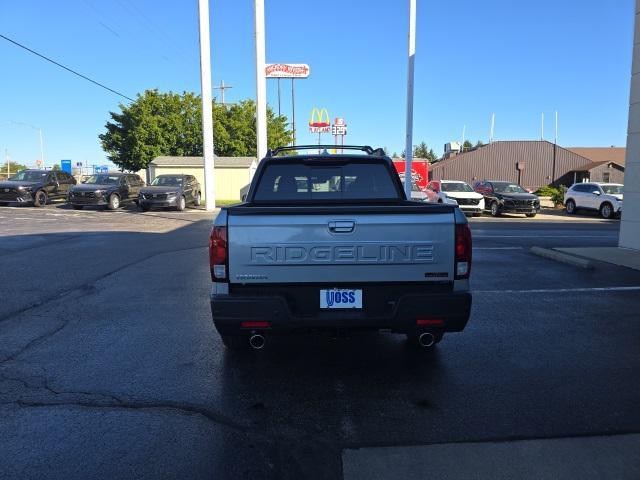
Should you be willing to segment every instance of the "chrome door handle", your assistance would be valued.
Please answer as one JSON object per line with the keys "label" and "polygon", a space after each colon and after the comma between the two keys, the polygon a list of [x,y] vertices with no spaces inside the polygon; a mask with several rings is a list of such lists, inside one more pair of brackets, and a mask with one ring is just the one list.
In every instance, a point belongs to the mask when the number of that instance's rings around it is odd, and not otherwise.
{"label": "chrome door handle", "polygon": [[333,233],[350,233],[354,231],[355,225],[355,221],[333,221],[328,224],[329,231]]}

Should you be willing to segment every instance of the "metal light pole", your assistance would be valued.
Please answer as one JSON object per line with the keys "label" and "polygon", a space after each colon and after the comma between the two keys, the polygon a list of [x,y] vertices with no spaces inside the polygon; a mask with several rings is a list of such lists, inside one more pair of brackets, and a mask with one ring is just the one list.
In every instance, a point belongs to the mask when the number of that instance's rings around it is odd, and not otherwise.
{"label": "metal light pole", "polygon": [[257,162],[266,156],[267,148],[267,120],[266,97],[265,47],[265,34],[264,27],[265,23],[264,16],[264,0],[254,0],[255,39],[256,73],[256,123],[257,145]]}
{"label": "metal light pole", "polygon": [[43,169],[45,165],[44,156],[43,141],[42,130],[41,128],[31,124],[23,122],[9,121],[5,123],[7,124],[11,124],[16,125],[26,126],[38,131],[39,135],[40,151],[40,159],[42,163],[42,164]]}
{"label": "metal light pole", "polygon": [[44,154],[43,147],[42,129],[40,128],[38,128],[39,135],[41,159],[43,168],[44,168],[45,164]]}
{"label": "metal light pole", "polygon": [[408,46],[408,67],[407,90],[406,134],[405,151],[405,181],[404,185],[406,198],[411,200],[412,182],[412,162],[413,148],[412,144],[413,128],[413,107],[414,85],[415,42],[416,24],[416,0],[409,0],[409,23]]}
{"label": "metal light pole", "polygon": [[203,143],[205,195],[206,209],[212,212],[215,208],[215,174],[213,128],[212,93],[211,72],[210,42],[209,21],[209,0],[199,0],[199,28],[200,50],[201,87]]}

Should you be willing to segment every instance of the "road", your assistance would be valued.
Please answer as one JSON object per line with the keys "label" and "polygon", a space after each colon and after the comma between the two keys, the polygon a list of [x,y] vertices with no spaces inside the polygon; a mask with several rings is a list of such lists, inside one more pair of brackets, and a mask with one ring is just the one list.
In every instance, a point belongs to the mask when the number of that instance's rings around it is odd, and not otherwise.
{"label": "road", "polygon": [[619,287],[640,287],[640,272],[602,264],[590,272],[530,255],[530,246],[616,246],[618,223],[585,220],[576,222],[474,219],[473,315],[465,332],[447,335],[432,354],[407,348],[402,338],[388,334],[356,336],[349,338],[308,337],[270,340],[265,351],[231,354],[223,348],[210,320],[207,245],[210,215],[202,212],[76,212],[53,206],[44,209],[0,208],[0,299],[0,477],[45,479],[162,478],[341,479],[344,451],[355,448],[619,434],[640,431],[639,354],[639,292]]}

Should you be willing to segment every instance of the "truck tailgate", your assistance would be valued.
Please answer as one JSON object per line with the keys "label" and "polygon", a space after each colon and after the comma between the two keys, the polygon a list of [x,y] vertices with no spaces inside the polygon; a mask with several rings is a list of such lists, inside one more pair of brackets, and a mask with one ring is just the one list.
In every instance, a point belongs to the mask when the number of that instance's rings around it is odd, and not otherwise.
{"label": "truck tailgate", "polygon": [[354,210],[353,215],[343,209],[337,214],[328,213],[310,214],[302,211],[298,214],[271,214],[266,213],[234,215],[230,212],[228,219],[229,277],[231,283],[259,284],[264,283],[337,283],[360,282],[453,282],[454,268],[455,221],[453,210],[402,213],[402,208],[392,212],[362,214]]}

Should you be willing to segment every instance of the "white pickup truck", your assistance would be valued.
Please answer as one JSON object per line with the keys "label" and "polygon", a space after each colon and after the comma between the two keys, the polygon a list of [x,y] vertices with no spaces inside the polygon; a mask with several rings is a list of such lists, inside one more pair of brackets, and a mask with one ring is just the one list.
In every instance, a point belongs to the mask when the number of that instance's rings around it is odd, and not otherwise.
{"label": "white pickup truck", "polygon": [[414,202],[406,199],[401,182],[390,159],[382,150],[369,147],[340,147],[360,152],[346,154],[302,153],[307,147],[296,146],[296,155],[277,156],[294,147],[282,147],[271,152],[260,162],[244,203],[223,208],[215,218],[209,244],[210,266],[212,283],[211,306],[214,323],[227,348],[262,348],[269,336],[302,332],[384,330],[407,335],[412,343],[429,348],[441,340],[444,333],[463,330],[469,318],[471,303],[469,288],[472,254],[471,233],[465,216],[456,206]]}

